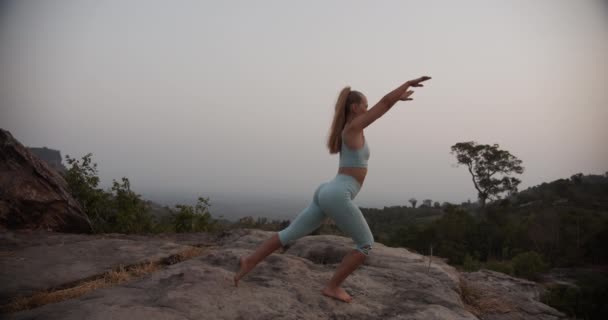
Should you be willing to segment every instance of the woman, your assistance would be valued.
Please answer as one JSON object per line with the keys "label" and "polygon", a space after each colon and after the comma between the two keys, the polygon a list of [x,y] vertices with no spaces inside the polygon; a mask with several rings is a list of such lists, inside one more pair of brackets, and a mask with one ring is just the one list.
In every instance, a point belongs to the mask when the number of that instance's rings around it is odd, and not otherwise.
{"label": "woman", "polygon": [[373,107],[369,111],[366,97],[358,91],[351,91],[349,86],[340,92],[335,108],[335,112],[327,145],[331,154],[340,153],[340,163],[337,176],[331,181],[321,184],[315,191],[312,203],[298,215],[290,225],[264,242],[250,255],[239,259],[240,270],[234,275],[234,284],[238,287],[238,281],[268,255],[290,242],[309,234],[319,227],[326,216],[331,217],[342,231],[351,236],[356,244],[355,249],[345,256],[327,285],[321,292],[325,295],[346,302],[351,302],[353,298],[340,287],[345,278],[364,262],[370,251],[374,242],[372,234],[360,210],[353,202],[363,183],[367,173],[367,164],[370,154],[363,130],[387,112],[396,102],[412,100],[410,87],[423,87],[422,82],[432,78],[424,76],[407,82],[386,95]]}

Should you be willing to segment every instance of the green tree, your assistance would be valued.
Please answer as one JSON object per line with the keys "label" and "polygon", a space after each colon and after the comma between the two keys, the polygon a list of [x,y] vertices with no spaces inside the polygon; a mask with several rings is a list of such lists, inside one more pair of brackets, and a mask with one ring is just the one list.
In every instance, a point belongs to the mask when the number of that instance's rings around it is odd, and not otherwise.
{"label": "green tree", "polygon": [[463,268],[465,271],[472,272],[477,271],[481,268],[481,264],[478,260],[467,253],[464,258],[463,263]]}
{"label": "green tree", "polygon": [[129,179],[123,176],[120,183],[114,180],[113,181],[112,191],[113,199],[113,208],[115,212],[113,227],[114,231],[124,233],[139,233],[152,231],[153,227],[153,219],[144,200],[140,196],[131,190]]}
{"label": "green tree", "polygon": [[541,272],[546,271],[547,267],[542,258],[537,252],[532,251],[528,252],[522,253],[513,258],[512,262],[514,274],[517,276],[523,277],[532,280],[537,280]]}
{"label": "green tree", "polygon": [[65,157],[69,167],[64,174],[64,178],[68,184],[68,188],[71,194],[79,203],[90,220],[93,228],[93,232],[103,232],[106,227],[108,218],[111,214],[109,204],[111,200],[110,194],[98,187],[99,181],[97,168],[97,164],[92,162],[92,153],[88,153],[79,160],[68,155]]}
{"label": "green tree", "polygon": [[182,205],[175,205],[178,211],[173,214],[173,224],[176,232],[205,232],[214,231],[218,225],[217,220],[213,219],[209,210],[210,205],[209,198],[199,197],[196,206]]}
{"label": "green tree", "polygon": [[268,219],[265,217],[258,217],[257,222],[256,220],[256,225],[258,226],[262,226],[268,223]]}
{"label": "green tree", "polygon": [[246,227],[254,227],[255,225],[255,221],[253,217],[249,216],[247,216],[240,218],[239,221],[238,221],[241,226]]}
{"label": "green tree", "polygon": [[427,208],[430,208],[432,204],[432,200],[430,199],[427,199],[423,200],[423,205],[421,207],[423,206]]}
{"label": "green tree", "polygon": [[578,173],[573,175],[572,174],[571,178],[570,178],[573,183],[577,184],[581,184],[583,180],[583,176],[585,176],[581,173]]}
{"label": "green tree", "polygon": [[[501,194],[506,192],[509,195],[517,191],[517,187],[521,181],[509,175],[515,173],[519,174],[523,173],[524,169],[521,165],[522,161],[505,150],[500,150],[498,144],[490,145],[480,145],[473,141],[457,143],[451,147],[451,153],[455,154],[459,165],[465,165],[472,176],[474,186],[478,192],[478,197],[482,207],[485,207],[486,200],[495,200],[501,198]],[[494,176],[498,174],[503,174],[502,179]]]}
{"label": "green tree", "polygon": [[416,208],[416,206],[417,200],[415,198],[411,198],[410,200],[409,198],[409,202],[412,204],[412,208]]}
{"label": "green tree", "polygon": [[475,221],[466,211],[457,208],[448,211],[439,219],[433,223],[436,229],[437,241],[437,254],[446,257],[451,264],[462,264],[466,254],[470,250],[472,242],[470,238],[474,235]]}

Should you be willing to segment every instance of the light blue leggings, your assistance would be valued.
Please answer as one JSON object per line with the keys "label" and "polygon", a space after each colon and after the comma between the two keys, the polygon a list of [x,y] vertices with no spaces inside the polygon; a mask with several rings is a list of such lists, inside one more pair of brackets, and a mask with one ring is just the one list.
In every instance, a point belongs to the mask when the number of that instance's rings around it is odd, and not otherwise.
{"label": "light blue leggings", "polygon": [[361,211],[353,202],[353,200],[360,190],[360,185],[354,177],[348,175],[338,174],[333,180],[322,184],[317,188],[314,194],[312,203],[298,215],[288,227],[280,231],[278,235],[280,240],[283,245],[287,244],[309,234],[320,226],[325,217],[329,216],[334,220],[339,229],[351,236],[356,245],[355,249],[361,252],[367,256],[374,242],[372,233]]}

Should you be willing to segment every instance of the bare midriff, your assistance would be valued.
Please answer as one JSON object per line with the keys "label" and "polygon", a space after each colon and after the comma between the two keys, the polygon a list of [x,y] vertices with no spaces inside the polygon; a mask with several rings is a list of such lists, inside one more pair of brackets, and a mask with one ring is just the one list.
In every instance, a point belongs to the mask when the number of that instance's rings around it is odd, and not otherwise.
{"label": "bare midriff", "polygon": [[342,174],[351,176],[354,177],[359,183],[361,187],[362,185],[367,173],[367,168],[351,167],[340,167],[338,173],[338,174]]}

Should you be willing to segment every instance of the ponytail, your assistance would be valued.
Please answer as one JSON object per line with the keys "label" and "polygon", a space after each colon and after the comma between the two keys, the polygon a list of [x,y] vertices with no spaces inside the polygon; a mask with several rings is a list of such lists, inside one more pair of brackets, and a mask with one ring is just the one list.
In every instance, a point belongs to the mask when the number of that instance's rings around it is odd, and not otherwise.
{"label": "ponytail", "polygon": [[340,152],[342,140],[341,133],[346,123],[346,120],[350,111],[349,106],[354,103],[360,103],[362,100],[362,94],[357,91],[352,91],[348,85],[340,91],[335,107],[335,111],[327,143],[330,154],[335,154]]}

